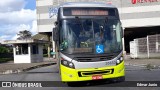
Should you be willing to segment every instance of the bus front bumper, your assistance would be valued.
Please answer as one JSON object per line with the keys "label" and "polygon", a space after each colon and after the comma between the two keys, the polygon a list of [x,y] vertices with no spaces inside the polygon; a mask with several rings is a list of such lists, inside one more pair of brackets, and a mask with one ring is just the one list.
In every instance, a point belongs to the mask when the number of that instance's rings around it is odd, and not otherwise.
{"label": "bus front bumper", "polygon": [[116,78],[123,77],[125,76],[125,72],[124,61],[122,62],[118,65],[114,66],[108,66],[100,68],[96,68],[95,70],[95,68],[83,69],[75,69],[69,68],[65,66],[61,65],[60,67],[61,69],[61,76],[62,82],[66,82],[81,81],[85,81],[99,79],[107,79]]}

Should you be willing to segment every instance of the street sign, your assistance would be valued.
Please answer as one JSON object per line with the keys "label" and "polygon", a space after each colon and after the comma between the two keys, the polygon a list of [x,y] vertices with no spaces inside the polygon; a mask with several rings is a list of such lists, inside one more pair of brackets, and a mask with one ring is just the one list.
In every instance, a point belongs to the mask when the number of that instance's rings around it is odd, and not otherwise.
{"label": "street sign", "polygon": [[52,17],[57,15],[58,11],[58,7],[49,7],[49,18],[53,18]]}

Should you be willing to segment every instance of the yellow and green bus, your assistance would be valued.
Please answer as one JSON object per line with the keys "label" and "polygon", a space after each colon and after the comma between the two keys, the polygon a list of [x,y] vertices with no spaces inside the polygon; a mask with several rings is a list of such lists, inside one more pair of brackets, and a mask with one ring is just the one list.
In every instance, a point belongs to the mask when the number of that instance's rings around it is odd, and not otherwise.
{"label": "yellow and green bus", "polygon": [[82,3],[79,2],[75,3],[66,3],[60,6],[58,10],[56,25],[56,26],[53,30],[53,39],[56,43],[56,45],[58,53],[59,68],[62,82],[65,82],[69,84],[79,81],[86,81],[104,79],[114,78],[115,79],[124,81],[125,77],[125,70],[123,54],[123,48],[122,44],[123,32],[120,20],[118,11],[116,7],[112,5],[108,4],[100,3]]}

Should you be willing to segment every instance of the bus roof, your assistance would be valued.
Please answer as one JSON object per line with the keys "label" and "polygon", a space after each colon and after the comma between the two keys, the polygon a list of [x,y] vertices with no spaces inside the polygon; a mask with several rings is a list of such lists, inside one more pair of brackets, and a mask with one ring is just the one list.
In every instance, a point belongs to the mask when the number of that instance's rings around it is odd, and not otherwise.
{"label": "bus roof", "polygon": [[103,7],[116,8],[116,7],[110,4],[108,4],[97,2],[69,2],[65,3],[59,6],[62,7]]}

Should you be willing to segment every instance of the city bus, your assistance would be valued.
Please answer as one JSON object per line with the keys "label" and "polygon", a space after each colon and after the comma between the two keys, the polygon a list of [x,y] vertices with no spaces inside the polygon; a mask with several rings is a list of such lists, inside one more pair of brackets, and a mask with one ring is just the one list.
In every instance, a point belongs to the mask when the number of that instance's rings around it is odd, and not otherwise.
{"label": "city bus", "polygon": [[58,10],[57,19],[55,23],[55,28],[53,28],[53,40],[55,41],[57,50],[57,56],[60,73],[62,82],[66,82],[69,86],[75,82],[84,81],[88,81],[104,79],[111,79],[124,81],[125,79],[125,70],[123,54],[123,48],[122,44],[123,32],[119,16],[118,9],[114,6],[110,4],[99,3],[95,2],[91,3],[84,3],[77,2],[73,3],[66,3],[60,6]]}

